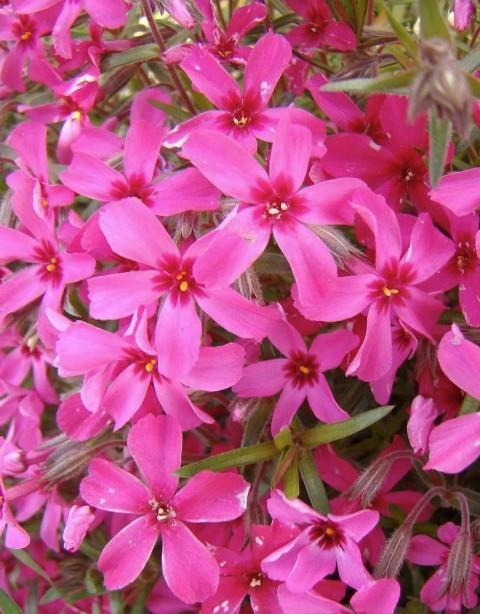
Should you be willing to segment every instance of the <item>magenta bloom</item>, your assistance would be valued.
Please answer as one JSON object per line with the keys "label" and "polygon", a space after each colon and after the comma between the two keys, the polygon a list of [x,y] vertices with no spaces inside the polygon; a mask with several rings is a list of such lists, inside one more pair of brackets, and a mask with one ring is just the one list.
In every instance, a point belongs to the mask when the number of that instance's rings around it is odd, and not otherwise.
{"label": "magenta bloom", "polygon": [[304,18],[305,23],[295,27],[286,35],[292,46],[296,46],[311,49],[327,47],[344,51],[355,49],[356,45],[356,39],[355,35],[349,26],[345,23],[334,21],[332,14],[325,0],[286,0],[286,4],[294,11]]}
{"label": "magenta bloom", "polygon": [[270,525],[262,525],[252,524],[249,529],[251,540],[250,544],[240,552],[224,548],[215,548],[215,554],[220,566],[221,576],[217,592],[202,605],[202,614],[209,614],[220,611],[224,603],[228,601],[228,612],[238,612],[244,599],[248,594],[252,610],[261,614],[278,611],[279,606],[277,595],[277,590],[279,583],[267,577],[261,568],[261,561],[268,555],[292,539],[296,534],[296,530],[275,521]]}
{"label": "magenta bloom", "polygon": [[473,556],[471,570],[467,582],[456,593],[452,593],[451,588],[448,583],[447,570],[447,560],[450,548],[459,534],[460,528],[449,522],[439,527],[437,532],[440,542],[426,535],[416,535],[412,538],[407,556],[409,561],[419,565],[438,566],[438,568],[422,587],[420,594],[421,600],[435,612],[451,612],[456,614],[463,611],[463,606],[471,610],[476,607],[478,600],[476,592],[479,583],[480,565],[480,560],[479,556]]}
{"label": "magenta bloom", "polygon": [[443,305],[424,290],[421,284],[430,279],[454,254],[454,244],[433,226],[428,214],[421,214],[416,220],[411,232],[408,248],[404,250],[399,223],[394,213],[386,204],[382,198],[366,191],[357,194],[355,208],[375,237],[375,270],[362,262],[358,264],[362,273],[355,276],[338,277],[326,290],[324,295],[307,305],[298,290],[298,307],[305,316],[313,319],[327,321],[338,321],[349,318],[367,309],[367,322],[365,338],[347,371],[348,375],[354,374],[367,381],[376,381],[391,369],[393,362],[392,337],[392,321],[398,320],[407,330],[431,339],[439,315],[443,309]]}
{"label": "magenta bloom", "polygon": [[275,347],[287,357],[263,361],[249,365],[244,370],[243,378],[233,387],[239,397],[257,397],[270,396],[282,391],[275,407],[272,419],[272,432],[275,436],[281,429],[290,424],[293,416],[306,398],[315,416],[326,423],[344,420],[350,416],[339,407],[333,396],[323,372],[338,367],[348,352],[355,348],[359,339],[350,331],[343,329],[318,335],[308,349],[302,337],[294,327],[283,319],[271,327],[268,337]]}
{"label": "magenta bloom", "polygon": [[479,219],[477,213],[471,213],[461,217],[449,214],[450,231],[456,248],[455,254],[441,272],[439,276],[439,282],[446,290],[458,285],[459,303],[467,323],[471,326],[480,326],[480,303],[479,299],[480,293],[480,261],[479,256],[480,244]]}
{"label": "magenta bloom", "polygon": [[293,592],[298,593],[311,589],[315,584],[328,575],[333,574],[336,568],[342,581],[354,588],[359,588],[369,580],[369,575],[363,564],[358,542],[374,528],[380,518],[377,511],[365,510],[344,516],[337,516],[329,514],[326,518],[298,499],[288,500],[281,491],[275,490],[267,503],[268,511],[273,518],[282,522],[296,525],[301,528],[301,533],[295,539],[268,556],[262,561],[262,568],[270,578],[285,581],[288,589]]}
{"label": "magenta bloom", "polygon": [[194,169],[186,169],[175,173],[164,180],[154,181],[159,152],[165,131],[163,127],[142,119],[137,119],[132,124],[125,139],[123,163],[124,175],[94,156],[83,152],[75,152],[69,168],[61,174],[62,182],[76,192],[101,202],[116,201],[129,197],[136,197],[158,214],[168,215],[187,210],[209,210],[218,208],[218,191],[210,184]]}
{"label": "magenta bloom", "polygon": [[162,568],[165,581],[174,594],[186,603],[202,602],[216,591],[219,580],[219,567],[211,553],[189,528],[187,524],[224,522],[238,518],[245,510],[249,484],[240,476],[233,473],[216,473],[205,471],[198,474],[176,493],[178,478],[173,474],[180,467],[182,439],[180,428],[174,419],[167,417],[154,417],[150,415],[137,422],[131,429],[128,438],[128,448],[145,480],[145,484],[125,470],[102,458],[95,459],[90,463],[88,476],[81,481],[80,492],[86,502],[93,507],[113,512],[137,515],[135,519],[112,538],[100,555],[98,566],[104,575],[105,586],[110,590],[122,588],[136,579],[145,566],[159,537],[163,540]]}
{"label": "magenta bloom", "polygon": [[[156,216],[136,199],[127,199],[120,202],[108,204],[100,213],[100,226],[112,250],[127,259],[139,263],[139,270],[98,276],[92,279],[88,287],[91,302],[90,309],[92,316],[104,320],[121,318],[131,315],[140,306],[148,306],[166,296],[157,318],[155,346],[162,349],[158,357],[158,367],[161,373],[177,381],[190,370],[198,357],[202,332],[201,322],[196,310],[196,303],[216,322],[236,335],[260,340],[265,336],[267,326],[278,316],[275,308],[266,308],[251,303],[230,288],[221,288],[202,283],[202,277],[197,274],[197,265],[201,264],[205,241],[197,241],[181,253]],[[230,266],[229,261],[217,260],[213,264],[221,271]],[[209,240],[208,234],[204,239]]]}
{"label": "magenta bloom", "polygon": [[24,225],[24,231],[0,226],[0,262],[6,263],[20,260],[31,264],[5,277],[0,285],[0,320],[42,296],[39,325],[40,334],[50,327],[44,317],[47,306],[58,311],[66,285],[80,281],[92,275],[95,267],[95,260],[86,253],[70,253],[62,249],[58,242],[52,227],[35,213],[30,204],[30,209],[16,210],[17,215]]}
{"label": "magenta bloom", "polygon": [[[406,118],[408,98],[399,96],[386,95],[382,104],[377,106],[369,119],[377,116],[375,132],[372,136],[374,140],[365,134],[339,134],[326,138],[327,153],[322,160],[322,168],[330,175],[337,177],[354,176],[362,179],[376,192],[384,196],[388,203],[397,210],[405,200],[412,202],[418,210],[432,213],[435,209],[428,197],[428,170],[424,160],[424,156],[428,145],[428,135],[425,117],[421,116],[411,125]],[[389,141],[378,144],[377,135],[382,133],[390,136]]]}
{"label": "magenta bloom", "polygon": [[[363,183],[355,179],[344,179],[320,182],[302,189],[312,151],[312,140],[309,130],[294,123],[294,119],[286,113],[277,127],[271,152],[268,175],[257,161],[232,139],[212,131],[202,130],[191,135],[183,148],[183,152],[202,173],[225,194],[239,200],[241,204],[218,229],[216,239],[212,241],[210,267],[204,273],[217,283],[231,283],[263,253],[272,235],[288,261],[295,277],[299,295],[307,302],[314,302],[324,294],[330,280],[336,277],[336,264],[327,246],[307,225],[348,224],[353,222],[353,210],[349,205],[349,198]],[[231,262],[231,268],[218,270],[216,259]]]}
{"label": "magenta bloom", "polygon": [[[174,128],[168,135],[165,141],[166,146],[175,147],[182,146],[189,134],[200,127],[218,130],[230,136],[253,153],[257,148],[256,137],[270,142],[274,128],[278,121],[278,110],[266,110],[276,85],[290,60],[292,50],[284,37],[269,32],[260,39],[252,51],[245,67],[243,93],[235,80],[222,66],[207,49],[197,46],[193,47],[181,63],[182,68],[190,78],[196,89],[203,93],[220,110],[213,110],[202,113]],[[321,136],[323,141],[323,123],[316,121],[322,127]]]}
{"label": "magenta bloom", "polygon": [[149,392],[155,395],[165,412],[174,416],[183,429],[189,429],[203,422],[214,422],[211,417],[191,402],[181,382],[192,388],[212,391],[225,389],[238,381],[241,375],[244,358],[244,350],[240,345],[233,343],[212,347],[201,347],[197,360],[189,374],[183,374],[179,381],[171,380],[163,374],[159,366],[162,347],[156,348],[149,342],[147,319],[139,317],[137,327],[123,337],[81,322],[74,323],[61,335],[57,344],[59,371],[62,376],[85,375],[81,392],[82,400],[90,411],[106,411],[114,418],[117,429],[126,424],[136,413],[148,397]]}
{"label": "magenta bloom", "polygon": [[65,186],[51,183],[49,175],[47,152],[47,126],[33,121],[28,121],[18,125],[9,135],[7,142],[19,155],[17,163],[21,170],[8,175],[7,182],[13,191],[13,206],[17,215],[21,218],[21,210],[33,207],[36,214],[40,217],[54,221],[56,208],[71,205],[75,195]]}

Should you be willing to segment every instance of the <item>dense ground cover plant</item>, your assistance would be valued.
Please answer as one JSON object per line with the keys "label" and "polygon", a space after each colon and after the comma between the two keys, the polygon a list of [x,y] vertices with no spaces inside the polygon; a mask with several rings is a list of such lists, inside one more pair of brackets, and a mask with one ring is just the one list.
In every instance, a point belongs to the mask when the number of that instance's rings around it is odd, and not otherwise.
{"label": "dense ground cover plant", "polygon": [[373,614],[477,611],[480,569],[480,495],[478,490],[480,443],[480,200],[478,79],[480,19],[473,1],[285,0],[0,0],[0,164],[2,169],[0,215],[0,608],[2,612],[150,613]]}

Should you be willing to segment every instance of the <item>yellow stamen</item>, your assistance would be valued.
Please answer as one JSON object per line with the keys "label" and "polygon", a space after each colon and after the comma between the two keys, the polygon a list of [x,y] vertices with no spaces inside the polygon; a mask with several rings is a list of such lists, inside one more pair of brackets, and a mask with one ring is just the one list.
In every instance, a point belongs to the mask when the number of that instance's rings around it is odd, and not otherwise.
{"label": "yellow stamen", "polygon": [[334,529],[330,527],[327,527],[325,531],[325,534],[330,537],[332,537],[335,533]]}
{"label": "yellow stamen", "polygon": [[82,115],[80,111],[76,110],[71,113],[71,117],[72,119],[77,121],[80,120]]}
{"label": "yellow stamen", "polygon": [[180,272],[176,275],[176,279],[180,281],[181,280],[186,276],[186,273],[182,271]]}
{"label": "yellow stamen", "polygon": [[179,288],[181,292],[185,292],[188,290],[189,286],[187,281],[183,281],[179,284]]}
{"label": "yellow stamen", "polygon": [[383,292],[385,296],[390,297],[399,294],[399,290],[394,288],[390,288],[386,286],[385,285],[382,289]]}
{"label": "yellow stamen", "polygon": [[57,258],[53,257],[50,259],[50,263],[46,266],[46,270],[49,272],[52,272],[56,270],[57,266]]}
{"label": "yellow stamen", "polygon": [[234,115],[233,120],[234,124],[240,127],[244,127],[248,123],[249,119],[243,112],[239,117],[235,116]]}
{"label": "yellow stamen", "polygon": [[148,363],[146,363],[144,368],[147,373],[151,373],[153,370],[157,362],[156,359],[152,358]]}
{"label": "yellow stamen", "polygon": [[47,208],[49,203],[48,204],[48,199],[46,197],[42,197],[41,200],[41,204],[43,208]]}
{"label": "yellow stamen", "polygon": [[307,375],[310,373],[310,368],[306,366],[302,365],[300,365],[299,368],[299,370],[302,374]]}
{"label": "yellow stamen", "polygon": [[31,31],[27,31],[23,33],[22,33],[20,37],[21,40],[23,41],[27,41],[31,38],[32,34],[32,32]]}

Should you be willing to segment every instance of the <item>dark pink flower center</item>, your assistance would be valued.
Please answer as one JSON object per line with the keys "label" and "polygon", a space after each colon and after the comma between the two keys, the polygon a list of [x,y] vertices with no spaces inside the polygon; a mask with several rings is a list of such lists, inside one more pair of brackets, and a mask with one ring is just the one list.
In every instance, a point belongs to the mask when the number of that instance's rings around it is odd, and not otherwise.
{"label": "dark pink flower center", "polygon": [[251,573],[247,574],[246,579],[248,583],[249,587],[254,589],[259,587],[262,585],[266,578],[265,574],[259,571],[258,571]]}
{"label": "dark pink flower center", "polygon": [[175,510],[168,504],[160,503],[153,498],[149,503],[156,520],[160,522],[167,522],[175,518],[176,516]]}
{"label": "dark pink flower center", "polygon": [[284,371],[294,387],[300,388],[304,386],[314,384],[318,379],[319,366],[315,357],[304,352],[296,351],[291,353],[289,362],[284,367]]}
{"label": "dark pink flower center", "polygon": [[57,252],[52,244],[43,240],[35,249],[34,253],[36,261],[43,266],[40,269],[40,275],[42,278],[46,278],[50,281],[55,284],[59,283],[62,275],[62,271],[61,260]]}
{"label": "dark pink flower center", "polygon": [[385,266],[381,274],[381,278],[374,282],[371,286],[371,297],[376,300],[381,300],[386,303],[390,301],[408,298],[409,294],[407,287],[414,279],[414,273],[410,264],[399,264],[397,261]]}
{"label": "dark pink flower center", "polygon": [[312,542],[316,542],[322,549],[331,549],[337,547],[343,548],[345,544],[345,538],[342,529],[334,522],[327,520],[325,521],[319,521],[312,526],[310,530],[310,538]]}
{"label": "dark pink flower center", "polygon": [[112,183],[112,197],[118,200],[129,197],[135,197],[142,201],[146,206],[152,206],[154,202],[152,186],[148,183],[143,175],[137,175],[133,174],[127,181],[117,181]]}
{"label": "dark pink flower center", "polygon": [[452,260],[452,264],[457,271],[462,274],[472,271],[478,265],[478,259],[473,244],[467,239],[458,242],[456,252]]}
{"label": "dark pink flower center", "polygon": [[196,293],[200,290],[200,286],[196,281],[192,273],[193,259],[188,259],[181,261],[175,257],[162,263],[162,270],[159,275],[157,281],[160,291],[172,291],[174,300],[184,300],[192,293]]}
{"label": "dark pink flower center", "polygon": [[235,48],[234,40],[228,39],[223,35],[222,35],[219,41],[215,47],[215,51],[218,56],[223,59],[226,59],[233,55]]}
{"label": "dark pink flower center", "polygon": [[31,46],[34,42],[36,30],[36,24],[29,16],[25,15],[20,15],[18,19],[12,24],[11,28],[14,35],[18,40],[21,45],[26,46]]}

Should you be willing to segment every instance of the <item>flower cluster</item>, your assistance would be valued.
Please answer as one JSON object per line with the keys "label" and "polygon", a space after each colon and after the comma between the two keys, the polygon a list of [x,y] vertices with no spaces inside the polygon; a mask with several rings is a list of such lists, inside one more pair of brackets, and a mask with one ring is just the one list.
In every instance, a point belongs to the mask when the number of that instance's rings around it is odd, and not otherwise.
{"label": "flower cluster", "polygon": [[0,610],[7,612],[122,612],[230,614],[386,614],[430,610],[455,614],[477,608],[479,598],[477,459],[480,455],[480,273],[479,186],[476,80],[478,23],[473,2],[455,2],[451,26],[435,2],[388,3],[315,0],[252,1],[246,0],[0,0],[0,93],[2,116],[0,235],[0,530],[5,548],[0,557]]}

